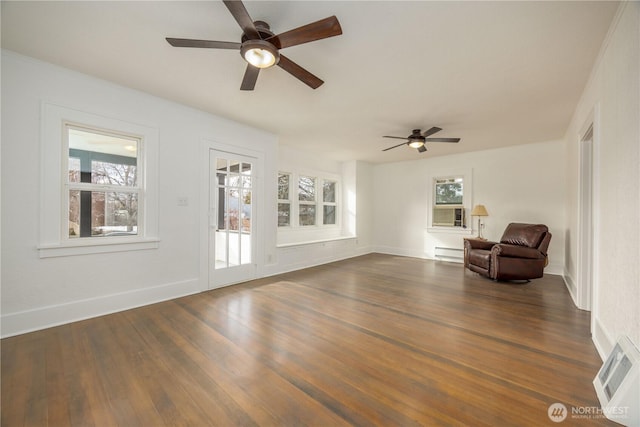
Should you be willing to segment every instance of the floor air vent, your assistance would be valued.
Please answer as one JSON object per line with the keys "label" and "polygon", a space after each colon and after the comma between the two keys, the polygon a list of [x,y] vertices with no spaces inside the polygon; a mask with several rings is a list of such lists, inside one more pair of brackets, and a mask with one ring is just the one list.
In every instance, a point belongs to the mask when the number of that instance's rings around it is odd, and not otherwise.
{"label": "floor air vent", "polygon": [[640,426],[640,352],[628,338],[624,336],[619,338],[614,348],[605,361],[593,382],[601,405],[603,414],[609,419],[626,426]]}

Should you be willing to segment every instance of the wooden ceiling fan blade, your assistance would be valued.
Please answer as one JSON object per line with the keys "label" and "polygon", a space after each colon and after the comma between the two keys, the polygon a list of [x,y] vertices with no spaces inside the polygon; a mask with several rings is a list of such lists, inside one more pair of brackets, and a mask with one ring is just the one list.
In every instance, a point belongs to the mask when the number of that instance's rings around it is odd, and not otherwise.
{"label": "wooden ceiling fan blade", "polygon": [[442,130],[441,128],[437,127],[434,126],[423,133],[423,137],[427,137],[436,133]]}
{"label": "wooden ceiling fan blade", "polygon": [[261,38],[255,26],[253,21],[247,11],[242,1],[238,0],[222,0],[247,37],[252,40]]}
{"label": "wooden ceiling fan blade", "polygon": [[342,30],[339,22],[335,15],[303,26],[302,26],[265,39],[271,43],[279,49],[298,45],[335,36],[342,34]]}
{"label": "wooden ceiling fan blade", "polygon": [[389,138],[398,139],[407,140],[407,138],[405,137],[389,136],[383,136],[383,138]]}
{"label": "wooden ceiling fan blade", "polygon": [[171,45],[175,47],[207,48],[224,49],[230,49],[239,50],[242,43],[221,41],[199,40],[192,39],[172,38],[166,38],[167,42]]}
{"label": "wooden ceiling fan blade", "polygon": [[419,147],[418,146],[417,151],[420,153],[426,152],[427,150],[427,149],[424,145]]}
{"label": "wooden ceiling fan blade", "polygon": [[427,138],[426,141],[431,142],[441,142],[452,143],[456,143],[460,141],[460,138]]}
{"label": "wooden ceiling fan blade", "polygon": [[241,86],[241,90],[249,91],[254,90],[256,84],[260,69],[249,64],[248,64],[245,72]]}
{"label": "wooden ceiling fan blade", "polygon": [[382,150],[382,151],[386,151],[399,147],[403,145],[407,145],[407,142],[406,142],[399,144]]}
{"label": "wooden ceiling fan blade", "polygon": [[280,54],[280,59],[277,65],[310,87],[315,89],[322,85],[325,82],[319,78],[286,57]]}

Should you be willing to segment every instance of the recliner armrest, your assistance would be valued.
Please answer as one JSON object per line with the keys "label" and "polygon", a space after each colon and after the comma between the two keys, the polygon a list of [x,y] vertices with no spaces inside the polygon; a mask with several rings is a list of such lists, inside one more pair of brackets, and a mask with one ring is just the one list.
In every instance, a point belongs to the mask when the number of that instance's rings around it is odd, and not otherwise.
{"label": "recliner armrest", "polygon": [[475,239],[465,239],[464,241],[466,249],[477,249],[490,250],[493,246],[497,244],[497,242]]}
{"label": "recliner armrest", "polygon": [[538,249],[515,245],[500,243],[494,245],[492,249],[492,255],[507,257],[520,258],[537,259],[544,258],[544,254],[541,253]]}

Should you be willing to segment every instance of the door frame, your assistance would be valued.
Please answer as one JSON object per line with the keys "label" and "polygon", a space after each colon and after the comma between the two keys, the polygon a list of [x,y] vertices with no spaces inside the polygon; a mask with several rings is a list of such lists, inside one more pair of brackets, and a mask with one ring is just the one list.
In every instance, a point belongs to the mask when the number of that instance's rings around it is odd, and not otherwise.
{"label": "door frame", "polygon": [[[211,279],[209,266],[210,258],[209,230],[210,224],[210,173],[210,154],[211,150],[227,153],[231,156],[235,154],[256,159],[257,172],[254,178],[253,191],[258,196],[254,207],[255,217],[253,221],[253,232],[255,236],[255,259],[251,261],[255,264],[255,276],[259,277],[263,266],[265,233],[265,202],[264,197],[265,153],[233,145],[207,139],[203,139],[200,148],[200,186],[199,197],[200,203],[199,210],[200,214],[199,225],[200,240],[199,263],[199,287],[202,292],[211,289],[209,285]],[[232,285],[232,283],[223,286]]]}
{"label": "door frame", "polygon": [[[598,251],[599,227],[596,214],[599,201],[598,197],[599,149],[599,109],[597,104],[584,122],[578,134],[578,178],[578,191],[577,264],[577,286],[576,293],[578,308],[593,312],[597,303]],[[595,318],[592,314],[592,323]]]}

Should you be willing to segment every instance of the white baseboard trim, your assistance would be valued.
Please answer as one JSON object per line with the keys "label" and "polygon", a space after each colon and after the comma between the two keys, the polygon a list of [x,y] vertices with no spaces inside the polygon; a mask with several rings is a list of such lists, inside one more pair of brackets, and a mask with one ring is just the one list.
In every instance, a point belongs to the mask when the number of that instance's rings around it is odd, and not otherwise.
{"label": "white baseboard trim", "polygon": [[575,282],[573,278],[568,272],[567,270],[564,270],[564,274],[562,276],[563,279],[566,287],[570,295],[575,306],[579,308],[577,297],[577,287]]}
{"label": "white baseboard trim", "polygon": [[262,270],[262,277],[268,277],[317,266],[368,254],[373,252],[371,247],[361,247],[353,251],[345,252],[319,258],[307,260],[301,262],[291,263],[284,265],[277,265],[279,264],[265,266]]}
{"label": "white baseboard trim", "polygon": [[594,317],[593,323],[592,340],[602,360],[604,361],[613,348],[616,342],[610,335],[606,330],[597,317]]}
{"label": "white baseboard trim", "polygon": [[172,299],[200,292],[200,285],[197,279],[190,280],[167,284],[120,293],[81,300],[8,314],[1,314],[1,337],[4,338],[74,322]]}
{"label": "white baseboard trim", "polygon": [[374,252],[388,255],[403,256],[416,258],[427,259],[434,259],[429,257],[425,253],[421,252],[414,251],[408,250],[404,248],[400,248],[384,246],[375,246],[372,248]]}

